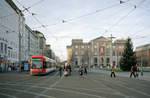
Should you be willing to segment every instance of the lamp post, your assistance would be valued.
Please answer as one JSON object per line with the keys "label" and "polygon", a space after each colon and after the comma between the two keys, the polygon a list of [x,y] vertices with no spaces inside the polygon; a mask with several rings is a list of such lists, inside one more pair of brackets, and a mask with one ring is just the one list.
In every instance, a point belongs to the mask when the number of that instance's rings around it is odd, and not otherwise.
{"label": "lamp post", "polygon": [[23,20],[21,18],[23,15],[21,10],[17,10],[18,16],[19,17],[18,22],[18,29],[19,33],[18,31],[19,35],[18,33],[19,41],[19,51],[18,55],[19,61],[19,70],[21,73],[21,40],[22,38],[21,31],[23,28],[22,26],[21,28]]}
{"label": "lamp post", "polygon": [[111,33],[111,37],[110,36],[111,40],[111,66],[113,66],[113,45],[112,41],[114,41],[112,39],[116,37],[113,37]]}
{"label": "lamp post", "polygon": [[143,62],[142,58],[143,54],[143,51],[141,51],[141,76],[143,76]]}
{"label": "lamp post", "polygon": [[18,19],[19,26],[18,24],[19,36],[19,57],[18,55],[19,59],[19,70],[21,73],[21,16],[20,11],[18,15],[19,15],[19,21]]}

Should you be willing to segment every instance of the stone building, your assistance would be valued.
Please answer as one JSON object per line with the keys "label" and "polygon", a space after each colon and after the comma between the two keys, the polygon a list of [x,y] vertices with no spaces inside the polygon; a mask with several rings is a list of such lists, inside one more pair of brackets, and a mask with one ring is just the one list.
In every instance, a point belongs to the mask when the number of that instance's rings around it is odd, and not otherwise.
{"label": "stone building", "polygon": [[36,34],[37,38],[37,46],[38,44],[37,48],[38,50],[37,51],[37,55],[44,56],[44,52],[46,48],[46,39],[43,33],[42,33],[38,31],[32,31]]}
{"label": "stone building", "polygon": [[48,45],[47,43],[46,48],[44,52],[44,55],[50,58],[52,58],[52,56],[51,51],[52,53],[51,49],[51,45]]}
{"label": "stone building", "polygon": [[99,37],[90,41],[91,42],[86,43],[81,39],[72,39],[72,44],[69,46],[67,46],[68,58],[68,62],[71,62],[75,66],[86,65],[84,64],[89,65],[92,67],[107,67],[111,65],[116,65],[114,66],[119,67],[119,62],[121,57],[124,50],[124,46],[126,42],[126,40],[115,40],[112,44],[112,40],[109,38],[107,38],[102,36],[100,37]]}
{"label": "stone building", "polygon": [[149,66],[150,68],[150,44],[145,44],[147,45],[144,45],[136,47],[135,54],[136,54],[137,64],[140,66]]}

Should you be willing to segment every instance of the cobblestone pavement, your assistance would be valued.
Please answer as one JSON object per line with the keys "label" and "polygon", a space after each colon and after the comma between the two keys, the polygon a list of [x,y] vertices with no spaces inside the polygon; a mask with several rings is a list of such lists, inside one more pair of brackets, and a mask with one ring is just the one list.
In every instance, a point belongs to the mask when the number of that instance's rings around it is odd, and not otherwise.
{"label": "cobblestone pavement", "polygon": [[31,76],[27,73],[1,73],[0,76],[0,98],[150,98],[150,92],[149,94],[150,86],[150,82],[146,80],[142,80],[133,78],[123,77],[110,78],[109,74],[91,72],[84,76],[80,77],[77,71],[74,71],[71,76],[65,77],[62,76],[60,79],[59,74],[58,72],[54,72],[44,76]]}

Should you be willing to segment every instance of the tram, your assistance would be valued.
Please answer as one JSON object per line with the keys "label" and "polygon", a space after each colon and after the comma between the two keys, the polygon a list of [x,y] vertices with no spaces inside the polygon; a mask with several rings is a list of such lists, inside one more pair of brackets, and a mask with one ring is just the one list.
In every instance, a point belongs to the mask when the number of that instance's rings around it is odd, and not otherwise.
{"label": "tram", "polygon": [[56,70],[56,61],[45,56],[32,56],[31,58],[30,71],[30,75],[41,75],[49,73]]}

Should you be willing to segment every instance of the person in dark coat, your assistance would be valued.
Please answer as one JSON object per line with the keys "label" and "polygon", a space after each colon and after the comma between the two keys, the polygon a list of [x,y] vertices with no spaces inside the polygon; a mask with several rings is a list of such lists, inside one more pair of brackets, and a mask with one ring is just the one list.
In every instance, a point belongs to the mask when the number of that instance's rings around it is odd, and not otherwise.
{"label": "person in dark coat", "polygon": [[84,72],[87,76],[87,69],[85,65],[84,70]]}
{"label": "person in dark coat", "polygon": [[60,78],[62,75],[62,67],[60,65],[59,70]]}
{"label": "person in dark coat", "polygon": [[71,65],[69,63],[68,67],[69,71],[69,75],[71,75],[72,69],[71,70]]}
{"label": "person in dark coat", "polygon": [[130,70],[131,74],[130,72],[130,78],[131,78],[133,74],[136,79],[135,73],[135,69],[133,65]]}

